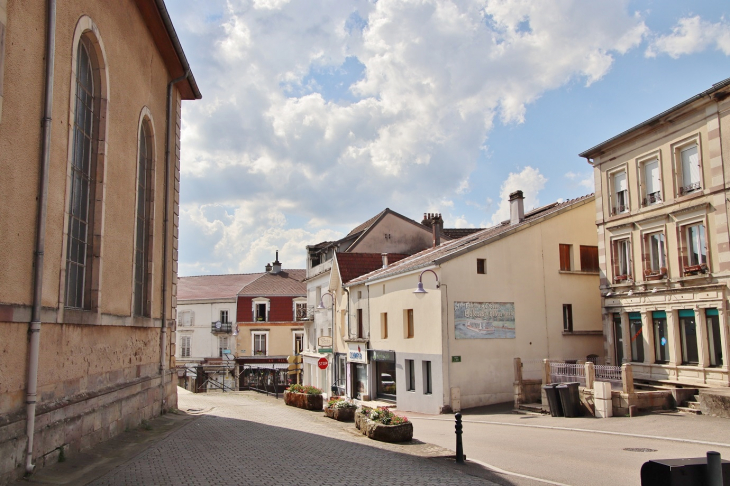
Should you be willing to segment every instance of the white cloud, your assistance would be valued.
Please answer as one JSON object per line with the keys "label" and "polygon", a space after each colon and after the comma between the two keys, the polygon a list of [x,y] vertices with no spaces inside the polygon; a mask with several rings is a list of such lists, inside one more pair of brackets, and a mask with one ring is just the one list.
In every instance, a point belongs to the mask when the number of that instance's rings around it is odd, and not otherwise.
{"label": "white cloud", "polygon": [[[182,245],[182,268],[200,261],[224,261],[227,269],[259,270],[265,250],[297,244],[303,257],[305,245],[325,239],[327,225],[358,224],[387,206],[412,217],[468,191],[468,182],[496,117],[506,122],[523,122],[527,106],[546,92],[576,79],[591,84],[606,75],[615,57],[638,45],[647,31],[642,19],[627,12],[628,1],[568,0],[560,2],[537,2],[530,0],[378,0],[292,2],[283,0],[228,0],[224,10],[214,11],[217,3],[181,0],[170,7],[204,98],[184,105],[182,144],[182,225],[190,225]],[[356,58],[363,67],[361,78],[345,79],[352,101],[331,96],[330,78],[348,58]],[[200,208],[218,204],[230,207],[231,221],[215,219]],[[538,178],[522,187],[529,201],[536,201]],[[291,229],[292,220],[317,222],[311,231]]]}
{"label": "white cloud", "polygon": [[712,48],[716,49],[730,56],[730,22],[722,18],[715,23],[701,19],[699,16],[681,18],[672,30],[672,33],[655,38],[646,50],[646,57],[652,57],[664,53],[674,58],[703,51]]}
{"label": "white cloud", "polygon": [[519,190],[523,191],[524,199],[524,207],[526,212],[539,206],[538,194],[545,186],[547,179],[542,175],[538,169],[528,166],[518,173],[510,173],[505,181],[501,184],[499,205],[491,219],[491,224],[495,225],[510,218],[510,210],[509,195],[513,192]]}
{"label": "white cloud", "polygon": [[594,185],[594,177],[592,173],[580,174],[572,172],[565,173],[565,177],[569,180],[576,186],[585,188],[591,192],[595,192]]}

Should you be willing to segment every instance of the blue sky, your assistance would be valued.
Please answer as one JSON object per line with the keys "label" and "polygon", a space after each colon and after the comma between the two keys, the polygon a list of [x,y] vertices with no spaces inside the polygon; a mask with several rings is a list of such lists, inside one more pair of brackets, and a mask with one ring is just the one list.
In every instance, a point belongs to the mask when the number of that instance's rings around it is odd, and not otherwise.
{"label": "blue sky", "polygon": [[387,206],[417,220],[424,211],[443,213],[446,227],[485,227],[506,217],[505,195],[518,188],[525,191],[528,207],[592,193],[592,170],[577,154],[730,76],[730,3],[718,1],[613,1],[569,0],[534,2],[530,0],[321,0],[301,3],[287,0],[168,0],[168,8],[203,95],[203,100],[183,104],[180,275],[259,272],[278,250],[286,268],[304,267],[305,245],[337,238]]}

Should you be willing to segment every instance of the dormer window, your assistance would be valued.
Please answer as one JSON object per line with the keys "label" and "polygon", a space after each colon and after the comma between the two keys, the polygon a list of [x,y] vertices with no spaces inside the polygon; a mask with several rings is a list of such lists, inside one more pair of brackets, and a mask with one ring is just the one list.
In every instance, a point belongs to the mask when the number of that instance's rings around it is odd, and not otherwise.
{"label": "dormer window", "polygon": [[679,196],[686,195],[701,189],[701,175],[699,153],[697,143],[680,149],[678,158],[681,166],[679,173],[681,179],[678,184],[679,188]]}
{"label": "dormer window", "polygon": [[614,189],[612,214],[614,215],[624,213],[629,211],[629,198],[627,180],[626,172],[622,171],[614,174],[612,177],[613,181],[613,189]]}
{"label": "dormer window", "polygon": [[662,201],[661,185],[659,160],[655,158],[647,161],[643,165],[642,176],[644,180],[644,188],[643,206],[649,206],[658,203]]}

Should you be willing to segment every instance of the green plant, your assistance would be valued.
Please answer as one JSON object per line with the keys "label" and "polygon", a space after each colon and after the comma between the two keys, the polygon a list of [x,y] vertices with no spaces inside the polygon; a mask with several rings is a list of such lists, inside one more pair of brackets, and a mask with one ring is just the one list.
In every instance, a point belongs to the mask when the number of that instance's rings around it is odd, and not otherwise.
{"label": "green plant", "polygon": [[59,452],[58,461],[59,463],[64,462],[65,462],[66,458],[65,456],[64,447],[62,446],[60,447],[59,448]]}
{"label": "green plant", "polygon": [[364,412],[370,420],[387,425],[400,425],[408,422],[408,418],[404,416],[399,416],[394,413],[387,407],[379,407],[375,409],[370,409],[366,412]]}
{"label": "green plant", "polygon": [[292,393],[304,393],[310,395],[322,395],[322,390],[316,387],[307,385],[294,384],[287,388],[288,391]]}
{"label": "green plant", "polygon": [[152,427],[148,421],[143,419],[141,422],[140,427],[145,430],[152,430]]}

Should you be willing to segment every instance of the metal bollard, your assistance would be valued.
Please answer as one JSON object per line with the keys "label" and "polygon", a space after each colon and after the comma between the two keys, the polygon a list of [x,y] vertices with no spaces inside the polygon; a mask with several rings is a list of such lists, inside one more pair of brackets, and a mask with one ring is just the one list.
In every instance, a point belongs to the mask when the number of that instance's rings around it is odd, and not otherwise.
{"label": "metal bollard", "polygon": [[709,451],[707,453],[707,472],[708,486],[723,486],[723,475],[721,458],[721,454],[719,452]]}
{"label": "metal bollard", "polygon": [[455,422],[456,444],[456,464],[464,464],[464,459],[462,439],[463,430],[462,421],[462,417],[461,413],[455,413]]}

